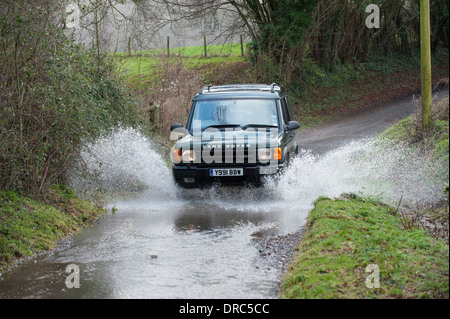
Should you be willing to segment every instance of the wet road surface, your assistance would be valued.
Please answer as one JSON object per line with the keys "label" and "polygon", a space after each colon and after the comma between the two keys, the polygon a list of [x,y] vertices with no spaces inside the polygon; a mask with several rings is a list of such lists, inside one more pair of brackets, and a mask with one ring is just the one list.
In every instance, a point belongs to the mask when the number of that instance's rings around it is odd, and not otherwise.
{"label": "wet road surface", "polygon": [[[259,256],[258,249],[252,242],[253,238],[267,232],[280,234],[295,231],[304,221],[310,208],[310,204],[289,203],[283,200],[265,201],[254,201],[245,196],[242,201],[236,200],[236,194],[224,199],[214,194],[215,200],[148,199],[145,195],[141,198],[115,203],[118,210],[115,214],[108,213],[92,227],[75,236],[69,246],[51,255],[37,258],[3,275],[0,284],[0,298],[9,298],[271,298],[275,297],[280,273]],[[76,264],[80,270],[80,288],[68,289],[64,283],[68,275],[65,271],[68,264]]]}

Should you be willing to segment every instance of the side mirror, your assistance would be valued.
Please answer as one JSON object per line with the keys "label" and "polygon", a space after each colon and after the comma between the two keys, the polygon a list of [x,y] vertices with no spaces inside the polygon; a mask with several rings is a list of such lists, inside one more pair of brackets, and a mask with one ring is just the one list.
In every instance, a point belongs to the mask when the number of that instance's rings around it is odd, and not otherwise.
{"label": "side mirror", "polygon": [[284,127],[288,130],[298,130],[296,129],[300,128],[300,126],[299,122],[295,121],[291,121]]}
{"label": "side mirror", "polygon": [[176,124],[172,124],[171,127],[171,131],[173,131],[178,128],[183,128],[183,125],[178,123]]}
{"label": "side mirror", "polygon": [[183,126],[182,124],[172,124],[171,127],[170,140],[178,140],[185,136],[186,134],[186,130]]}

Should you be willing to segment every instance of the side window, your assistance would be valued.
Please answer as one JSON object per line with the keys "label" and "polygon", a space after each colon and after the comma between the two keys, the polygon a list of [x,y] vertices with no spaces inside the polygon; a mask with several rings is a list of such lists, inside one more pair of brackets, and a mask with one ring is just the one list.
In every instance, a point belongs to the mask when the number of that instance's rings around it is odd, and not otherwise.
{"label": "side window", "polygon": [[294,120],[294,116],[293,115],[291,106],[289,98],[289,96],[286,96],[285,99],[286,99],[287,109],[289,116],[289,120],[292,121]]}
{"label": "side window", "polygon": [[285,97],[284,96],[281,100],[282,112],[283,120],[284,124],[288,124],[290,120],[290,116],[288,107],[287,102]]}

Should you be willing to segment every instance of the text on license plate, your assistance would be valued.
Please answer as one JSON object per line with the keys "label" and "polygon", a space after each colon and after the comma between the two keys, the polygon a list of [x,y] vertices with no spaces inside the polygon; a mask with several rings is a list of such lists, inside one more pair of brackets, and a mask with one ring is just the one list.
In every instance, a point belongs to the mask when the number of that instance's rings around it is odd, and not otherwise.
{"label": "text on license plate", "polygon": [[239,168],[235,169],[210,169],[210,176],[214,177],[227,176],[243,176],[243,170],[242,168]]}

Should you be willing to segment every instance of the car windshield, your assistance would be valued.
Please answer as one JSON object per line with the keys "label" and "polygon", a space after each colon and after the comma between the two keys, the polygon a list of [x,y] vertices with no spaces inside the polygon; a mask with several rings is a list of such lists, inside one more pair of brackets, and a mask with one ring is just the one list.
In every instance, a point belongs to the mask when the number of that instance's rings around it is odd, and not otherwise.
{"label": "car windshield", "polygon": [[192,119],[191,128],[204,130],[211,127],[219,128],[224,127],[241,127],[245,129],[249,127],[278,127],[278,118],[277,113],[276,100],[272,99],[231,99],[227,100],[203,100],[195,102],[195,107]]}

